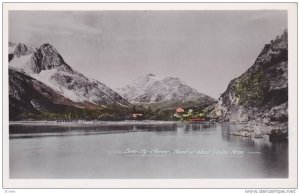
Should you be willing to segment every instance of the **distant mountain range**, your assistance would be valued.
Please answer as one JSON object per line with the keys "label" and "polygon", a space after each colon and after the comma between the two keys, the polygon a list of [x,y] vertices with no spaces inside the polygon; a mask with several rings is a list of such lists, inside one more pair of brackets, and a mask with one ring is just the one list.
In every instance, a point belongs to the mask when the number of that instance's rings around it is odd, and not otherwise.
{"label": "distant mountain range", "polygon": [[158,79],[154,74],[149,74],[144,77],[140,78],[130,85],[118,90],[119,94],[97,80],[87,78],[67,64],[57,50],[51,45],[47,43],[42,45],[38,49],[21,43],[15,43],[9,42],[9,81],[10,113],[10,119],[20,119],[25,117],[21,115],[27,114],[71,112],[86,109],[104,109],[108,108],[115,109],[117,113],[120,108],[130,109],[136,104],[148,106],[150,104],[162,109],[174,109],[177,107],[189,107],[204,108],[213,103],[214,99],[195,90],[184,83],[178,78],[172,78]]}
{"label": "distant mountain range", "polygon": [[142,77],[137,78],[130,84],[124,87],[116,90],[118,93],[132,104],[148,105],[163,108],[189,107],[204,108],[211,104],[215,102],[216,100],[208,96],[197,91],[186,84],[178,78],[168,77],[161,79],[154,75],[150,73]]}

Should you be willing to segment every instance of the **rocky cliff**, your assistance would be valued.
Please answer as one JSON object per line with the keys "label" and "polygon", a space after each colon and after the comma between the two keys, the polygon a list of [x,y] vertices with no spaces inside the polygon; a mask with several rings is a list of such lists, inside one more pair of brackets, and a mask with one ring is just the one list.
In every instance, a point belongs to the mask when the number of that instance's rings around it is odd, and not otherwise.
{"label": "rocky cliff", "polygon": [[244,130],[242,135],[249,136],[268,133],[273,129],[277,129],[283,131],[287,130],[288,116],[288,36],[286,30],[282,35],[277,37],[268,44],[266,44],[254,63],[248,70],[239,77],[230,82],[225,92],[220,97],[218,102],[212,110],[209,116],[216,117],[222,120],[229,121],[247,121],[248,123],[252,123],[252,127],[246,126],[247,130]]}

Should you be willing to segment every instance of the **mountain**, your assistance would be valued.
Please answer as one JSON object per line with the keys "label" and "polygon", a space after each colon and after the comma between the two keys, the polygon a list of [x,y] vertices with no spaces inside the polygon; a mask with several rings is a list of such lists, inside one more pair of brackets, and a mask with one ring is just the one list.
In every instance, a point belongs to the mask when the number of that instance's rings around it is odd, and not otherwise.
{"label": "mountain", "polygon": [[239,77],[230,82],[225,92],[221,96],[210,114],[212,116],[217,117],[223,120],[236,121],[247,121],[254,124],[256,127],[247,127],[250,128],[242,133],[246,136],[250,136],[259,133],[270,133],[270,130],[286,131],[288,124],[288,36],[286,30],[282,35],[273,40],[268,44],[266,44],[254,63],[248,70]]}
{"label": "mountain", "polygon": [[116,90],[117,92],[131,103],[138,104],[150,105],[155,106],[166,108],[175,108],[179,106],[188,107],[193,107],[204,108],[216,101],[214,99],[204,94],[200,93],[186,84],[178,78],[168,77],[163,79],[159,79],[156,75],[150,73],[145,76],[137,78],[130,84],[124,87]]}
{"label": "mountain", "polygon": [[[65,62],[63,58],[53,46],[49,44],[44,44],[37,49],[21,43],[17,44],[9,43],[9,74],[11,102],[20,101],[22,102],[23,98],[16,98],[16,95],[11,95],[24,90],[25,87],[35,89],[32,93],[32,100],[34,95],[41,92],[40,90],[36,90],[36,83],[39,88],[47,88],[46,91],[50,91],[57,97],[49,99],[52,103],[57,104],[57,103],[80,108],[97,108],[113,106],[131,107],[131,104],[111,89],[99,81],[88,78],[73,69]],[[35,106],[29,103],[30,93],[28,93],[27,100],[23,102],[32,108],[37,109]],[[17,82],[16,80],[16,77],[23,81]],[[42,106],[45,101],[41,101],[40,105]],[[21,90],[17,90],[19,86]]]}

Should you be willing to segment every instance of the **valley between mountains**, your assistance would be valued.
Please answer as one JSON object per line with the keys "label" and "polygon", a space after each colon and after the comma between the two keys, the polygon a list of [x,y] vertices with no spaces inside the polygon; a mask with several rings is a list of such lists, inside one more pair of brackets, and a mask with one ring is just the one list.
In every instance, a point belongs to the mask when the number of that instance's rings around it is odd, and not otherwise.
{"label": "valley between mountains", "polygon": [[[238,78],[233,79],[219,99],[215,99],[191,87],[179,78],[173,77],[160,78],[153,74],[141,75],[130,84],[115,90],[97,80],[89,78],[72,68],[72,65],[67,63],[54,46],[48,43],[42,45],[37,49],[21,43],[9,43],[9,121],[24,120],[104,120],[108,121],[135,120],[207,121],[211,120],[216,121],[243,122],[243,127],[233,135],[239,135],[255,137],[275,130],[286,133],[288,126],[288,39],[286,30],[282,35],[278,36],[264,47],[252,66]],[[199,82],[204,81],[199,78]]]}

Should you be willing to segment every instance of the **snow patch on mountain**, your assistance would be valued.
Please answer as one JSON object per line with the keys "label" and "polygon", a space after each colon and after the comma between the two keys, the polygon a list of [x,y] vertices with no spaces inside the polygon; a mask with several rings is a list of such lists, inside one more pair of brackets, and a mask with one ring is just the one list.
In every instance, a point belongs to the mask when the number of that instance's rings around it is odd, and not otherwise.
{"label": "snow patch on mountain", "polygon": [[9,64],[10,64],[10,66],[21,71],[24,70],[26,72],[30,72],[30,73],[32,72],[32,68],[33,68],[31,64],[29,62],[30,60],[33,55],[34,54],[30,54],[28,55],[24,55],[19,57],[15,57],[11,60]]}
{"label": "snow patch on mountain", "polygon": [[55,69],[51,69],[53,70],[44,70],[42,71],[38,74],[30,74],[31,76],[32,77],[46,85],[65,97],[75,102],[84,102],[85,100],[75,93],[61,86],[54,80],[52,78],[57,72],[59,70]]}

